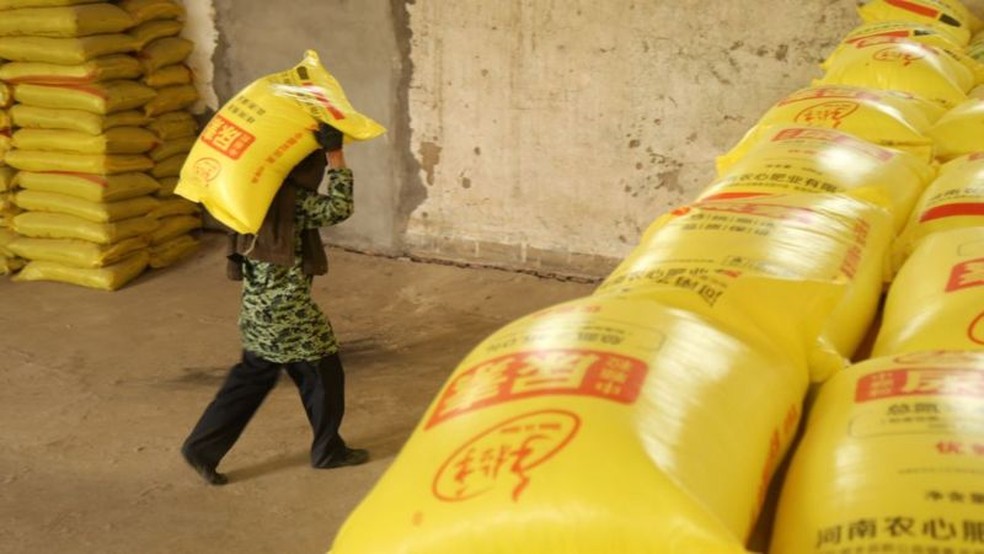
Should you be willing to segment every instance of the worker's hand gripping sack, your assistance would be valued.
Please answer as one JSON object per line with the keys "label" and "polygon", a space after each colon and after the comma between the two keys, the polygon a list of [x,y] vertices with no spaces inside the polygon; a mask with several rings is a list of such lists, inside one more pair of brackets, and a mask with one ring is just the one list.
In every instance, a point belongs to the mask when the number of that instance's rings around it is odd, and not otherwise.
{"label": "worker's hand gripping sack", "polygon": [[339,84],[321,64],[315,51],[308,51],[304,60],[292,69],[264,77],[254,82],[226,103],[201,132],[183,167],[175,193],[203,205],[216,219],[238,232],[255,233],[260,227],[274,195],[289,172],[297,163],[318,147],[314,134],[320,121],[341,130],[349,140],[367,140],[383,134],[384,128],[352,107]]}

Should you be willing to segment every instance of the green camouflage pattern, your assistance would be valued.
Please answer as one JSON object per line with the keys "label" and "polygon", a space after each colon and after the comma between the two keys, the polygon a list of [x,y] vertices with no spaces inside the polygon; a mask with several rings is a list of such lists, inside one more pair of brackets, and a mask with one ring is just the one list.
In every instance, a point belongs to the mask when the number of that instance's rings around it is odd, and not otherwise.
{"label": "green camouflage pattern", "polygon": [[295,215],[295,258],[291,268],[245,258],[243,265],[243,288],[239,324],[244,349],[270,361],[281,363],[300,361],[315,361],[338,351],[338,344],[329,321],[311,296],[312,276],[303,274],[300,235],[302,229],[320,228],[336,224],[348,218],[353,210],[353,175],[350,169],[333,169],[328,171],[328,195],[321,195],[298,187]]}

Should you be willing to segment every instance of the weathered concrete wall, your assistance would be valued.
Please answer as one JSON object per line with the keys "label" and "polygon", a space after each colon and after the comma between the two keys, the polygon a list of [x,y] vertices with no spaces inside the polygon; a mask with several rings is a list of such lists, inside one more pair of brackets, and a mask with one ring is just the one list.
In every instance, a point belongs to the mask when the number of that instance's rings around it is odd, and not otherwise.
{"label": "weathered concrete wall", "polygon": [[[357,216],[330,232],[333,242],[367,250],[563,273],[603,276],[630,250],[649,222],[672,206],[691,199],[712,178],[714,157],[729,148],[775,100],[819,77],[818,62],[858,21],[854,0],[733,2],[610,0],[603,2],[580,0],[295,0],[282,8],[265,0],[214,0],[220,37],[215,80],[218,97],[225,99],[258,76],[294,65],[306,48],[316,48],[358,108],[388,126],[386,137],[350,148],[348,156],[358,175]],[[966,4],[982,14],[984,0],[969,0]]]}

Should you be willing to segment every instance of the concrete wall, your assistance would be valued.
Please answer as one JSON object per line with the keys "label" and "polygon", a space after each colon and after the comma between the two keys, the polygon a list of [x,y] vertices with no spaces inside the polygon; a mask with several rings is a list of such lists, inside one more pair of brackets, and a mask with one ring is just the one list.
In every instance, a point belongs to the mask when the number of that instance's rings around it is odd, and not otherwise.
{"label": "concrete wall", "polygon": [[[667,208],[690,199],[712,178],[714,157],[728,149],[775,100],[819,77],[818,62],[858,21],[853,0],[771,0],[734,2],[609,0],[602,2],[582,0],[293,0],[282,9],[266,0],[214,0],[219,37],[215,73],[217,95],[224,100],[258,76],[294,65],[306,48],[316,48],[357,107],[389,128],[384,138],[350,147],[348,157],[357,174],[357,216],[329,232],[332,241],[360,249],[567,274],[603,276],[631,249],[646,226]],[[980,13],[982,0],[967,2]]]}

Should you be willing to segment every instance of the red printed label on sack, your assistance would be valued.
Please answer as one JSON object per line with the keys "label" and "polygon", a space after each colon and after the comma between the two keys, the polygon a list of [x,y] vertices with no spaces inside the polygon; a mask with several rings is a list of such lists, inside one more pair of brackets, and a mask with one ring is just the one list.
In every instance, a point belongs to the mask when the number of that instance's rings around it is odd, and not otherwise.
{"label": "red printed label on sack", "polygon": [[817,104],[805,109],[796,115],[794,121],[798,123],[816,125],[821,124],[825,124],[835,128],[839,126],[842,121],[859,109],[858,103],[850,101],[830,101]]}
{"label": "red printed label on sack", "polygon": [[984,345],[984,311],[982,311],[971,323],[968,328],[968,338],[973,342],[977,344]]}
{"label": "red printed label on sack", "polygon": [[640,360],[608,352],[574,349],[560,349],[516,353],[492,359],[459,373],[442,392],[437,401],[436,407],[425,427],[429,429],[440,423],[463,414],[488,407],[526,398],[549,395],[575,395],[599,398],[625,404],[635,403],[648,370],[647,365]]}
{"label": "red printed label on sack", "polygon": [[971,260],[955,265],[952,269],[945,291],[947,293],[968,288],[984,285],[984,257],[979,259]]}
{"label": "red printed label on sack", "polygon": [[553,457],[569,444],[581,426],[581,419],[573,412],[558,410],[546,410],[524,414],[504,421],[470,439],[445,460],[432,481],[432,493],[440,500],[452,502],[469,500],[499,488],[509,490],[513,502],[518,501],[521,494],[531,483],[531,471]]}
{"label": "red printed label on sack", "polygon": [[200,137],[202,141],[231,159],[238,160],[255,140],[253,135],[220,115],[215,115],[203,131]]}
{"label": "red printed label on sack", "polygon": [[781,130],[773,136],[772,142],[780,142],[790,140],[816,140],[844,146],[875,159],[883,161],[890,161],[895,156],[892,152],[869,142],[844,133],[823,128],[813,127],[800,127]]}
{"label": "red printed label on sack", "polygon": [[855,396],[855,402],[860,403],[888,398],[910,396],[945,396],[984,397],[984,372],[956,369],[930,368],[918,368],[881,371],[858,379]]}

